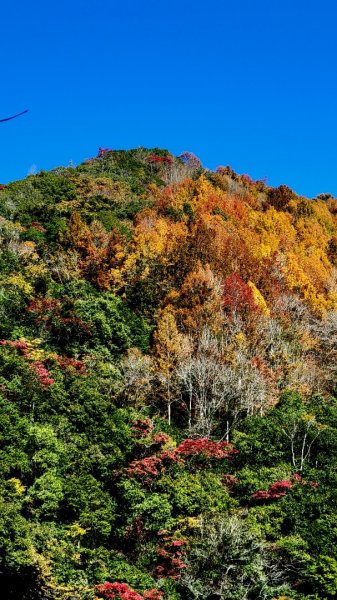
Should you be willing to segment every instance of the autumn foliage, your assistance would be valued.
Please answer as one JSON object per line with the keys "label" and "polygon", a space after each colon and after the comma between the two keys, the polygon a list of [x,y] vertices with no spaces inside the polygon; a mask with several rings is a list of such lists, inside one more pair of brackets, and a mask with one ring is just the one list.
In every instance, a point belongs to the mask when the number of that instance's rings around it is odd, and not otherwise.
{"label": "autumn foliage", "polygon": [[140,594],[135,591],[126,584],[125,583],[113,582],[115,583],[106,582],[106,583],[95,586],[95,590],[97,595],[105,600],[162,600],[163,593],[157,589],[145,590],[143,594]]}
{"label": "autumn foliage", "polygon": [[183,560],[186,553],[187,540],[183,539],[173,539],[169,532],[164,530],[158,533],[160,540],[160,542],[157,547],[157,560],[158,564],[155,568],[154,572],[157,577],[166,577],[174,579],[178,579],[182,570],[186,568],[186,565]]}
{"label": "autumn foliage", "polygon": [[209,458],[213,458],[218,460],[227,459],[237,452],[230,443],[224,441],[222,442],[216,442],[203,437],[199,439],[188,439],[183,441],[176,449],[176,453],[184,457],[203,456]]}
{"label": "autumn foliage", "polygon": [[78,600],[158,600],[292,598],[299,600],[337,597],[337,547],[336,542],[337,466],[337,199],[327,192],[309,200],[282,184],[276,188],[225,166],[211,172],[191,151],[175,156],[163,148],[138,148],[126,151],[100,147],[96,155],[82,164],[29,175],[25,180],[0,186],[0,587],[3,598]]}

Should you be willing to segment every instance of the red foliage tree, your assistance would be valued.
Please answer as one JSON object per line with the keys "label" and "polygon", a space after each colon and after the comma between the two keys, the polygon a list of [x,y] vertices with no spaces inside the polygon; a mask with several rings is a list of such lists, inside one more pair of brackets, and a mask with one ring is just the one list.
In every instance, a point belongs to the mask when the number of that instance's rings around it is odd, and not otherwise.
{"label": "red foliage tree", "polygon": [[[149,483],[155,477],[161,474],[167,465],[174,463],[184,464],[187,457],[196,457],[219,460],[226,459],[230,459],[232,455],[238,452],[230,443],[224,441],[220,442],[216,442],[205,438],[197,438],[195,439],[186,439],[177,447],[162,450],[158,456],[154,455],[132,461],[124,472],[131,477],[139,477]],[[163,432],[159,432],[152,437],[152,444],[163,444],[171,438]]]}
{"label": "red foliage tree", "polygon": [[17,341],[5,340],[1,340],[0,343],[0,345],[4,346],[8,345],[12,347],[16,348],[22,351],[23,355],[24,354],[29,351],[29,347],[27,343],[23,341],[19,340]]}
{"label": "red foliage tree", "polygon": [[169,435],[163,432],[160,431],[153,435],[152,439],[152,443],[155,444],[164,444],[168,442],[171,439]]}
{"label": "red foliage tree", "polygon": [[257,501],[266,500],[276,500],[286,495],[286,492],[293,487],[293,483],[289,480],[281,480],[269,486],[268,490],[260,490],[252,494],[252,499]]}
{"label": "red foliage tree", "polygon": [[171,165],[173,161],[172,157],[166,155],[162,156],[156,155],[149,155],[147,159],[149,163],[156,164],[166,164]]}
{"label": "red foliage tree", "polygon": [[318,483],[314,481],[307,482],[300,474],[296,473],[288,480],[281,480],[269,486],[268,490],[260,490],[252,494],[252,499],[259,501],[268,500],[276,500],[286,495],[286,492],[290,489],[295,485],[305,485],[309,484],[311,487],[316,488],[318,487]]}
{"label": "red foliage tree", "polygon": [[69,329],[70,328],[79,335],[92,336],[91,325],[86,323],[81,319],[72,311],[62,306],[60,300],[52,298],[36,298],[31,301],[26,310],[32,315],[36,324],[44,324],[47,329],[56,331],[65,326]]}
{"label": "red foliage tree", "polygon": [[[37,376],[40,384],[43,387],[47,387],[55,383],[55,380],[51,376],[44,364],[40,360],[35,360],[29,364],[30,368],[32,369]],[[25,358],[31,361],[33,357],[31,353],[31,349],[25,341],[21,340],[15,341],[5,340],[1,340],[0,343],[3,347],[7,345],[18,349]]]}
{"label": "red foliage tree", "polygon": [[160,467],[162,466],[162,462],[161,458],[155,456],[151,456],[141,459],[132,461],[129,466],[126,470],[126,473],[131,477],[145,477],[146,479],[158,476],[160,473]]}
{"label": "red foliage tree", "polygon": [[160,591],[155,588],[152,588],[154,589],[144,591],[143,596],[145,600],[162,600],[163,592]]}
{"label": "red foliage tree", "polygon": [[97,155],[97,158],[102,158],[102,156],[103,156],[109,152],[110,152],[110,149],[108,148],[99,147]]}
{"label": "red foliage tree", "polygon": [[58,299],[48,298],[36,298],[31,301],[26,310],[34,317],[36,323],[38,324],[43,322],[47,322],[51,320],[59,319],[61,312],[61,303]]}
{"label": "red foliage tree", "polygon": [[157,548],[158,563],[154,570],[154,574],[158,577],[167,577],[173,579],[178,579],[182,570],[188,566],[184,563],[183,559],[186,553],[185,548],[187,541],[184,539],[173,539],[168,531],[164,530],[158,533],[161,537],[161,541]]}
{"label": "red foliage tree", "polygon": [[206,438],[198,438],[194,439],[185,439],[176,449],[176,453],[184,457],[193,456],[204,456],[209,458],[222,459],[227,459],[237,452],[231,444],[224,441],[220,442],[216,442]]}
{"label": "red foliage tree", "polygon": [[41,361],[34,361],[30,366],[37,376],[40,383],[40,385],[44,387],[49,386],[55,383],[55,381],[50,375],[48,371]]}
{"label": "red foliage tree", "polygon": [[81,375],[85,375],[87,373],[87,369],[81,360],[79,360],[65,356],[60,356],[56,354],[53,357],[60,368],[64,370],[76,373]]}
{"label": "red foliage tree", "polygon": [[112,583],[108,582],[103,583],[105,584],[95,585],[95,591],[98,595],[106,600],[162,600],[163,592],[156,589],[146,590],[144,591],[143,596],[128,586],[128,584],[116,582]]}
{"label": "red foliage tree", "polygon": [[132,436],[137,438],[141,437],[145,437],[150,434],[154,427],[153,421],[152,420],[148,418],[144,419],[138,418],[133,422],[132,427]]}
{"label": "red foliage tree", "polygon": [[233,273],[225,278],[224,283],[224,291],[222,300],[223,306],[230,314],[234,318],[238,313],[243,314],[251,312],[257,309],[251,288],[246,284],[238,273]]}

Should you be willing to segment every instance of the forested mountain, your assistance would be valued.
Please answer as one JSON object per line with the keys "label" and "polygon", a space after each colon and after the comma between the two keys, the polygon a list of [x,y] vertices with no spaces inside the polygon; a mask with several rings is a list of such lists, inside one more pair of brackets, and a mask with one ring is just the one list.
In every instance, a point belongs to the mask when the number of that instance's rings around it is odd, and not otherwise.
{"label": "forested mountain", "polygon": [[337,595],[337,259],[337,200],[327,193],[310,200],[300,197],[285,185],[274,188],[224,167],[209,172],[191,152],[175,157],[165,150],[140,148],[128,151],[99,150],[98,156],[79,165],[31,175],[24,180],[0,186],[0,459],[1,463],[0,558],[0,595],[5,600],[181,600],[334,599]]}

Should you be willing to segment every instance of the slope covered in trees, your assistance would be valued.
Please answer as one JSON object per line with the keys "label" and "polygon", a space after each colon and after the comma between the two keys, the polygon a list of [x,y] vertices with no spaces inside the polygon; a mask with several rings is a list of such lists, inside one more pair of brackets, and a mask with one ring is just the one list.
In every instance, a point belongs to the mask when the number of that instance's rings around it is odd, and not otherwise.
{"label": "slope covered in trees", "polygon": [[337,404],[336,400],[337,284],[337,201],[327,193],[309,201],[283,185],[275,189],[223,166],[211,173],[189,152],[175,158],[165,150],[140,148],[128,151],[99,150],[98,156],[78,166],[42,172],[0,188],[0,481],[0,586],[4,598],[19,600],[207,600],[302,599],[335,598],[337,593]]}

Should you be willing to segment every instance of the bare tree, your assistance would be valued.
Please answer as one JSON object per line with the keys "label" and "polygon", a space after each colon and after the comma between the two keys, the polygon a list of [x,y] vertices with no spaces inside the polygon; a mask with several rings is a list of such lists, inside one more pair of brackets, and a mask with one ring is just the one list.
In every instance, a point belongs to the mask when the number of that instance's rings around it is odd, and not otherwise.
{"label": "bare tree", "polygon": [[200,435],[211,436],[218,419],[226,422],[224,437],[229,441],[230,431],[242,416],[260,412],[265,404],[267,395],[266,384],[259,372],[252,364],[243,351],[236,353],[232,359],[228,361],[228,349],[223,338],[217,339],[206,327],[201,334],[194,352],[177,366],[175,374],[180,384],[181,393],[188,412],[189,426],[190,432]]}
{"label": "bare tree", "polygon": [[186,560],[187,568],[182,573],[179,583],[180,587],[188,591],[188,596],[196,600],[204,600],[217,598],[223,600],[238,598],[245,600],[253,597],[263,599],[271,598],[275,594],[280,591],[286,580],[286,569],[278,564],[271,552],[249,528],[244,519],[244,514],[210,517],[200,517],[198,535]]}
{"label": "bare tree", "polygon": [[121,370],[124,377],[124,384],[121,396],[124,402],[133,402],[137,407],[141,407],[145,405],[147,401],[151,391],[153,383],[153,363],[151,357],[144,355],[136,348],[131,348],[121,362]]}
{"label": "bare tree", "polygon": [[281,428],[284,435],[288,438],[290,442],[292,461],[293,467],[296,472],[302,473],[305,463],[310,456],[311,449],[314,443],[322,432],[326,427],[316,421],[315,415],[304,413],[297,415],[289,416],[287,424],[286,424]]}

